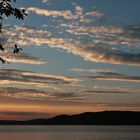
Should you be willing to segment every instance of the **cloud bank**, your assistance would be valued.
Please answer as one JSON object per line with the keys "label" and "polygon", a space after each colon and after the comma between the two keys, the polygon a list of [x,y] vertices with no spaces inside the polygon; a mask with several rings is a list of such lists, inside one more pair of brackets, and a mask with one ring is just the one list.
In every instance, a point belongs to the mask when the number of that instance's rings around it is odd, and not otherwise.
{"label": "cloud bank", "polygon": [[[121,40],[116,40],[117,36],[115,38],[113,37],[108,40],[106,36],[105,39],[101,40],[95,39],[97,40],[84,41],[79,39],[77,40],[73,40],[66,38],[61,38],[49,37],[49,35],[48,31],[47,31],[32,29],[22,26],[14,26],[16,27],[10,30],[7,32],[5,29],[5,36],[8,36],[8,34],[11,36],[7,41],[5,45],[8,47],[11,47],[7,44],[13,44],[16,42],[22,45],[22,46],[31,45],[39,46],[46,45],[49,47],[57,49],[61,49],[65,50],[69,53],[82,57],[86,60],[96,62],[106,63],[119,64],[124,64],[138,66],[140,65],[140,55],[139,50],[137,47],[133,47],[134,50],[138,50],[136,52],[134,51],[127,51],[130,47],[125,50],[125,49],[117,47],[113,47],[119,43],[126,46],[137,45],[139,45],[139,40],[134,40],[130,38],[128,41],[127,39],[120,41]],[[109,28],[98,28],[94,27],[93,29],[95,33],[99,34],[98,36],[101,38],[100,36],[106,34],[116,34],[114,33],[121,34],[125,31],[121,29]],[[39,60],[39,62],[36,58],[32,63],[44,63]],[[25,55],[25,57],[23,56],[21,57],[21,61],[24,62],[26,60],[22,60],[23,57],[28,59],[29,56]],[[90,33],[91,32],[93,30],[89,29]],[[17,30],[14,33],[13,30]],[[16,61],[13,57],[13,61]],[[34,59],[29,58],[32,60]],[[125,37],[120,37],[123,38]]]}

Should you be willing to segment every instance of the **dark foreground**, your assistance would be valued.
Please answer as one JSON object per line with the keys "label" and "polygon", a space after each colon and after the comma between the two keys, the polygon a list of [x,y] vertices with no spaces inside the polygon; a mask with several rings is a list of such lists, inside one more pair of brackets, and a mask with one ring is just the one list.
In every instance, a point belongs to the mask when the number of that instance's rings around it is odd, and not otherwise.
{"label": "dark foreground", "polygon": [[60,115],[52,118],[46,119],[39,119],[24,121],[10,121],[12,120],[5,121],[1,120],[0,123],[0,125],[140,125],[140,112],[121,111],[105,111],[103,112],[95,112],[97,113],[92,112],[88,112],[80,114],[74,115]]}

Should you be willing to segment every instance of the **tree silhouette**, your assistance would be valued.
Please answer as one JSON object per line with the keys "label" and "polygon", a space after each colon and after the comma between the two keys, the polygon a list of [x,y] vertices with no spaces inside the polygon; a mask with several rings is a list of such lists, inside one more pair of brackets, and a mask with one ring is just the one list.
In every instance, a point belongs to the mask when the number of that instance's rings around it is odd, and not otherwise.
{"label": "tree silhouette", "polygon": [[[5,17],[14,16],[15,18],[21,20],[19,19],[24,20],[24,18],[28,15],[25,13],[25,9],[19,9],[12,6],[12,1],[16,2],[16,0],[0,0],[0,21],[1,19],[0,27],[0,31],[2,34],[2,23],[3,17]],[[4,47],[1,43],[0,41],[0,51],[4,52],[5,48]],[[7,61],[5,60],[1,57],[0,56],[0,60],[3,64]]]}

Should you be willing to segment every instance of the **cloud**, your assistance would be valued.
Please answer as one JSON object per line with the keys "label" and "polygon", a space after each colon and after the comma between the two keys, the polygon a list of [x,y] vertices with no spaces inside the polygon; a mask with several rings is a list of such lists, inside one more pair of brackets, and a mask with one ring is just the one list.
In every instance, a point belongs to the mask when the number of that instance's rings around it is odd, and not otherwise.
{"label": "cloud", "polygon": [[78,101],[76,102],[80,101],[79,102],[85,99],[85,96],[79,94],[75,92],[76,93],[68,92],[51,92],[43,90],[37,89],[22,88],[12,87],[1,87],[0,90],[0,94],[1,96],[19,99],[23,99],[39,101],[65,101],[65,102],[69,101],[73,102],[71,101]]}
{"label": "cloud", "polygon": [[48,3],[50,1],[48,0],[42,0],[43,3]]}
{"label": "cloud", "polygon": [[86,16],[90,16],[94,17],[94,16],[98,17],[98,18],[103,16],[103,13],[102,13],[98,11],[89,11],[91,12],[88,12],[84,15]]}
{"label": "cloud", "polygon": [[102,17],[103,15],[100,11],[96,11],[96,10],[85,13],[83,8],[81,6],[74,4],[73,3],[74,7],[75,10],[74,11],[68,10],[51,10],[38,8],[36,7],[32,7],[26,8],[27,12],[30,13],[30,12],[35,13],[38,15],[45,16],[50,16],[54,18],[63,17],[64,19],[71,20],[79,20],[79,22],[81,22],[94,21],[90,18],[94,18],[93,17],[98,19]]}
{"label": "cloud", "polygon": [[83,9],[81,6],[77,5],[75,7],[75,13],[80,16],[83,15],[84,10]]}
{"label": "cloud", "polygon": [[[106,44],[110,45],[111,44],[116,44],[112,41],[98,40],[86,42],[81,40],[77,40],[73,41],[67,39],[61,38],[57,38],[49,37],[45,35],[46,33],[42,31],[38,33],[38,36],[32,36],[28,35],[31,34],[25,31],[29,29],[24,27],[24,32],[27,34],[26,38],[20,39],[18,40],[20,44],[27,45],[27,43],[32,45],[36,45],[40,46],[44,44],[47,44],[49,47],[63,49],[74,54],[74,55],[78,55],[84,58],[84,59],[96,62],[110,63],[117,64],[123,64],[134,65],[139,66],[140,58],[140,54],[138,53],[128,52],[124,50],[120,50],[119,48],[115,48],[110,46],[106,48]],[[109,28],[101,27],[102,28],[95,27],[93,28],[86,28],[86,32],[90,31],[90,32],[94,31],[95,34],[100,34],[98,35],[105,34],[122,34],[124,31],[120,28],[112,28],[114,27]],[[129,44],[133,44],[133,41],[131,41],[131,42],[127,40],[126,39],[125,44],[129,43]],[[20,31],[21,32],[22,27],[16,27],[17,29],[21,28]],[[121,42],[124,44],[124,41]]]}
{"label": "cloud", "polygon": [[115,95],[120,94],[132,94],[130,95],[135,94],[139,94],[140,93],[140,89],[132,88],[117,88],[111,87],[113,88],[109,87],[111,88],[105,87],[107,88],[99,87],[94,87],[96,88],[91,88],[83,90],[81,90],[81,92],[85,93],[89,93],[93,94],[91,93],[95,94],[93,93],[100,94],[117,94]]}
{"label": "cloud", "polygon": [[124,28],[124,29],[127,34],[125,35],[131,38],[138,39],[140,38],[140,25],[138,24],[134,24],[136,25],[129,25]]}
{"label": "cloud", "polygon": [[[26,26],[22,26],[15,25],[15,26],[11,27],[13,26],[5,26],[3,29],[3,34],[1,38],[2,41],[3,39],[2,44],[7,48],[11,48],[15,43],[20,44],[21,48],[23,46],[27,46],[38,45],[37,40],[42,39],[40,38],[44,39],[48,38],[51,34],[50,32],[43,30],[38,30],[34,28]],[[39,44],[40,46],[40,43]]]}
{"label": "cloud", "polygon": [[0,92],[2,96],[13,97],[11,98],[25,99],[36,100],[34,99],[39,100],[52,99],[55,97],[52,95],[48,93],[50,92],[46,92],[42,90],[42,91],[40,90],[25,88],[7,87],[1,87]]}
{"label": "cloud", "polygon": [[[56,48],[54,47],[59,48],[67,50],[67,51],[80,56],[87,60],[95,62],[109,63],[116,64],[123,64],[139,66],[140,64],[140,52],[137,46],[139,46],[140,42],[137,38],[132,37],[132,34],[128,36],[125,36],[125,34],[129,35],[128,34],[125,30],[121,28],[111,27],[107,28],[109,27],[85,27],[82,33],[86,34],[91,33],[92,33],[96,36],[93,36],[93,41],[89,40],[87,44],[87,41],[77,40],[73,41],[61,39],[54,39],[56,38],[49,39],[53,42],[57,44],[52,46],[48,39],[48,45],[49,43],[51,47]],[[124,49],[118,46],[119,44],[124,46],[125,49]],[[71,32],[74,30],[70,29],[69,31]],[[61,44],[61,48],[60,46],[59,44]],[[76,33],[79,34],[79,32]],[[134,37],[134,32],[133,35]],[[94,39],[95,37],[95,41]],[[129,50],[130,48],[130,52]],[[132,48],[132,52],[131,50]]]}
{"label": "cloud", "polygon": [[84,42],[80,40],[71,41],[66,39],[60,38],[50,38],[46,40],[46,41],[50,47],[55,48],[63,49],[70,53],[72,53],[75,55],[81,56],[82,57],[86,60],[92,61],[95,62],[109,63],[116,64],[123,64],[139,66],[140,64],[140,54],[138,53],[128,52],[124,50],[118,50],[111,48],[113,47],[109,47],[99,46],[102,44],[98,43],[97,44],[92,41],[90,43]]}
{"label": "cloud", "polygon": [[[55,109],[55,112],[60,113],[56,108],[60,106],[62,112],[62,110],[65,112],[63,109],[66,109],[67,111],[72,113],[75,110],[77,113],[77,109],[83,111],[87,111],[87,109],[91,111],[95,111],[113,109],[124,109],[131,110],[129,109],[137,110],[139,105],[137,100],[139,94],[135,94],[139,92],[137,91],[133,92],[133,89],[118,89],[120,88],[112,89],[104,89],[100,88],[84,89],[79,92],[54,92],[42,91],[38,89],[19,88],[15,87],[1,87],[0,89],[0,93],[1,99],[6,98],[8,98],[8,102],[10,102],[14,99],[14,103],[25,103],[21,105],[23,106],[27,106],[28,109],[29,105],[31,109],[36,106],[39,105],[43,106],[43,110],[44,109],[51,105],[52,109]],[[114,98],[108,102],[108,95],[106,97],[106,93],[107,94],[113,94]],[[132,99],[130,103],[129,102],[124,100],[128,99],[128,95],[131,95]],[[100,98],[95,100],[93,99],[94,95],[96,98],[97,94]],[[35,109],[36,113],[37,112],[42,110]],[[123,94],[123,96],[121,95],[122,98],[120,99],[120,94]],[[134,93],[132,94],[128,94],[132,92]],[[19,111],[21,110],[19,105]],[[103,98],[103,94],[105,94],[105,95]],[[73,110],[68,110],[71,108]],[[96,93],[96,97],[95,95],[94,93]],[[105,98],[105,100],[101,99]],[[96,108],[95,110],[92,108]],[[93,97],[90,96],[93,95]],[[52,107],[54,106],[55,108]],[[73,108],[74,105],[74,110]]]}
{"label": "cloud", "polygon": [[29,111],[11,111],[7,110],[9,111],[2,111],[0,112],[0,116],[2,120],[9,120],[10,117],[10,120],[29,120],[41,118],[48,118],[54,116],[50,113],[37,111],[35,112],[36,111],[32,112],[34,111],[27,112]]}
{"label": "cloud", "polygon": [[120,94],[118,93],[123,94],[129,93],[130,92],[122,91],[117,91],[113,90],[115,91],[111,90],[113,91],[107,90],[109,91],[105,90],[107,91],[101,90],[85,90],[84,92],[91,93],[95,93],[108,94],[113,93],[117,94],[115,93]]}
{"label": "cloud", "polygon": [[75,19],[79,18],[78,15],[72,14],[72,12],[68,10],[60,10],[62,11],[58,10],[52,10],[42,9],[35,7],[30,7],[26,9],[28,11],[26,12],[31,12],[35,13],[39,15],[47,16],[51,16],[55,18],[60,17],[62,17],[66,19]]}
{"label": "cloud", "polygon": [[37,87],[47,87],[45,88],[49,87],[53,87],[53,85],[60,85],[73,84],[79,82],[79,80],[75,78],[58,75],[51,75],[43,73],[37,73],[29,71],[16,70],[12,69],[1,69],[0,72],[0,84],[2,84],[3,85],[12,83],[13,84],[21,84],[28,85],[32,86],[30,85],[35,85]]}
{"label": "cloud", "polygon": [[20,112],[11,111],[7,111],[5,112],[0,112],[1,115],[8,115],[12,116],[10,115],[15,116],[32,116],[45,115],[47,116],[51,114],[43,112],[22,112],[18,111]]}
{"label": "cloud", "polygon": [[85,76],[88,78],[100,80],[106,80],[121,81],[136,82],[140,82],[140,77],[138,76],[128,76],[126,75],[113,72],[98,72],[97,74],[99,75],[95,76]]}
{"label": "cloud", "polygon": [[[111,85],[106,86],[100,85],[95,85],[95,84],[89,87],[90,86],[83,86],[79,91],[81,94],[82,92],[84,96],[85,94],[94,95],[94,94],[98,95],[96,94],[101,95],[99,94],[103,95],[102,94],[106,95],[107,94],[106,98],[110,93],[110,95],[113,94],[112,98],[114,96],[118,97],[117,96],[117,95],[121,96],[122,94],[122,97],[125,96],[125,93],[127,97],[129,96],[133,96],[133,97],[137,95],[139,95],[140,91],[140,88],[138,87],[130,87],[122,85],[116,86],[117,85],[113,86],[109,86]],[[104,96],[103,98],[105,98]]]}
{"label": "cloud", "polygon": [[[80,20],[85,21],[85,22],[89,20],[94,20],[94,18],[102,18],[103,14],[99,11],[95,10],[96,11],[89,11],[85,12],[83,7],[80,6],[73,3],[75,11],[65,10],[50,10],[33,7],[26,8],[28,12],[33,12],[39,15],[49,16],[54,17],[62,17],[65,19],[74,19],[72,20],[66,21],[62,19],[59,26],[57,28],[61,29],[61,33],[67,34],[67,37],[64,37],[63,34],[58,38],[52,35],[54,34],[46,30],[38,30],[27,26],[23,26],[5,27],[3,31],[3,44],[8,48],[15,43],[21,44],[21,46],[38,46],[47,45],[47,47],[58,49],[62,49],[68,52],[81,57],[89,61],[101,63],[122,64],[136,66],[140,66],[140,44],[139,35],[140,37],[139,29],[140,29],[139,25],[123,26],[103,25],[101,26],[85,24],[85,25],[80,23]],[[14,58],[10,57],[9,61],[18,62],[20,61],[25,63],[40,64],[44,64],[44,61],[37,58],[30,57],[24,53],[25,57],[20,55],[19,59]],[[70,37],[72,33],[73,37]],[[24,59],[27,58],[27,60]]]}
{"label": "cloud", "polygon": [[108,103],[104,104],[106,103],[102,104],[104,107],[103,106],[104,110],[120,110],[124,111],[125,110],[136,111],[140,111],[139,106],[140,108],[140,104],[138,103],[128,103],[130,104],[126,103],[110,103],[106,104]]}
{"label": "cloud", "polygon": [[95,79],[100,80],[110,80],[125,81],[136,82],[140,82],[140,77],[138,76],[130,76],[126,75],[111,71],[110,69],[103,69],[99,68],[95,69],[84,69],[78,68],[74,68],[69,71],[79,72],[82,73],[80,72],[87,73],[93,73],[93,76],[84,76],[86,77]]}
{"label": "cloud", "polygon": [[120,34],[124,32],[122,28],[118,28],[110,27],[101,26],[99,27],[97,26],[93,27],[95,26],[87,27],[89,26],[86,27],[82,26],[84,27],[80,27],[76,29],[74,29],[70,31],[68,29],[69,32],[78,34],[79,32],[79,34],[84,32],[85,34],[85,31],[88,35],[90,33],[97,34]]}
{"label": "cloud", "polygon": [[4,53],[0,53],[0,56],[5,60],[8,62],[16,63],[20,63],[35,64],[36,65],[45,64],[48,63],[44,60],[40,60],[42,59],[36,57],[30,56],[30,54],[23,52],[17,54],[13,54],[13,52],[6,52]]}
{"label": "cloud", "polygon": [[[140,64],[140,50],[139,29],[140,28],[136,27],[134,25],[130,27],[125,26],[127,27],[105,26],[74,26],[66,29],[67,32],[72,34],[78,37],[79,38],[75,45],[77,45],[76,46],[72,53],[75,54],[79,55],[87,60],[93,61],[96,62],[110,63],[115,64],[123,64],[139,66]],[[90,39],[86,40],[87,39],[82,40],[84,37],[88,37]]]}
{"label": "cloud", "polygon": [[99,68],[89,69],[77,68],[74,68],[70,69],[70,71],[79,72],[85,72],[92,73],[105,72],[111,72],[111,70],[109,69],[105,69]]}
{"label": "cloud", "polygon": [[23,48],[23,52],[21,52],[17,54],[13,54],[13,45],[18,44],[21,46],[19,47],[27,46],[31,46],[35,44],[33,41],[32,43],[29,39],[31,35],[33,40],[34,36],[35,37],[41,38],[43,35],[48,36],[50,33],[46,31],[41,30],[37,30],[29,27],[27,26],[17,26],[17,25],[13,27],[11,26],[4,26],[3,29],[3,33],[1,37],[0,38],[1,43],[7,50],[3,53],[4,52],[0,52],[0,55],[1,57],[9,62],[22,63],[35,64],[39,65],[40,64],[44,64],[48,63],[44,60],[42,60],[39,58],[31,56],[29,53],[24,52],[24,50]]}
{"label": "cloud", "polygon": [[135,28],[136,28],[135,26],[129,27],[125,26],[127,27],[106,26],[78,26],[75,28],[67,29],[67,33],[68,32],[75,35],[88,35],[89,39],[90,37],[96,40],[92,43],[94,43],[94,45],[98,44],[99,45],[109,45],[109,47],[111,47],[110,45],[114,45],[114,48],[116,47],[116,49],[119,48],[120,50],[119,46],[115,46],[116,45],[122,45],[128,47],[127,49],[133,45],[135,45],[133,49],[134,49],[138,48],[135,46],[139,46],[140,42],[138,32],[140,31],[136,31]]}
{"label": "cloud", "polygon": [[[57,49],[62,49],[66,51],[75,55],[77,55],[89,61],[105,63],[118,64],[124,64],[128,65],[139,66],[140,64],[140,53],[139,46],[140,42],[138,38],[138,34],[139,35],[135,29],[137,27],[126,28],[109,26],[109,27],[102,26],[98,27],[97,26],[93,27],[86,27],[80,26],[80,28],[78,24],[67,23],[69,24],[60,24],[60,26],[66,28],[67,32],[74,34],[76,36],[75,39],[67,38],[61,38],[51,37],[51,33],[45,30],[39,30],[25,26],[5,27],[3,32],[4,36],[2,40],[3,40],[3,44],[8,48],[13,44],[17,43],[21,45],[22,46],[39,46],[46,45],[49,47]],[[41,60],[33,57],[29,57],[27,54],[23,54],[25,55],[25,58],[22,53],[19,58],[21,58],[21,62],[26,62],[30,59],[29,63],[37,64],[41,64],[45,63]],[[88,35],[89,39],[82,39],[81,34],[86,35]],[[20,59],[17,59],[13,57],[13,60],[10,56],[10,61],[20,61]],[[80,33],[80,37],[78,39],[77,37]],[[27,61],[24,59],[27,58]]]}

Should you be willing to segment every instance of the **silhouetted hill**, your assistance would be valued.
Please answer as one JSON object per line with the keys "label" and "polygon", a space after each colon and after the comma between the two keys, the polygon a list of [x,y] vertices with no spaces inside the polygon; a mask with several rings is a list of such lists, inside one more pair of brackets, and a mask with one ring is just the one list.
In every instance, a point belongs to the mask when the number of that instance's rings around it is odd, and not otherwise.
{"label": "silhouetted hill", "polygon": [[38,119],[26,121],[0,121],[0,124],[3,125],[140,125],[140,112],[121,111],[120,111],[106,111],[102,112],[95,112],[97,113],[92,112],[88,112],[80,114],[74,115],[59,115],[55,117],[47,119]]}

